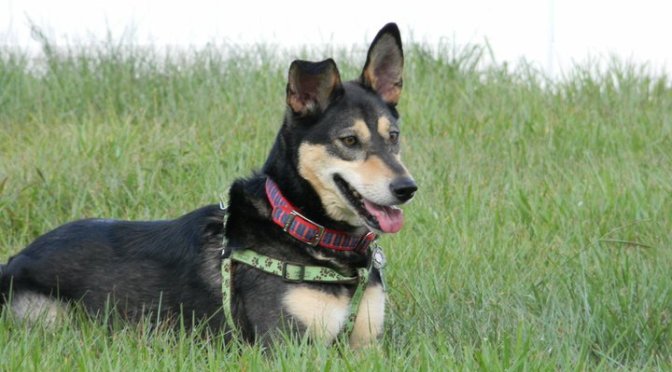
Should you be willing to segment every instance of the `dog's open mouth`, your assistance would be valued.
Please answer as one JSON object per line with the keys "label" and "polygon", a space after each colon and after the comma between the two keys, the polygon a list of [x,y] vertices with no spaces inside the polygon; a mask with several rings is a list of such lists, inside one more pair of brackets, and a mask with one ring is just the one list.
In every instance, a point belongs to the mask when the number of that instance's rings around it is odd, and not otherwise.
{"label": "dog's open mouth", "polygon": [[371,228],[377,230],[387,233],[396,233],[402,228],[404,221],[403,213],[400,208],[393,206],[383,206],[366,199],[339,175],[335,175],[334,180],[341,192],[366,224]]}

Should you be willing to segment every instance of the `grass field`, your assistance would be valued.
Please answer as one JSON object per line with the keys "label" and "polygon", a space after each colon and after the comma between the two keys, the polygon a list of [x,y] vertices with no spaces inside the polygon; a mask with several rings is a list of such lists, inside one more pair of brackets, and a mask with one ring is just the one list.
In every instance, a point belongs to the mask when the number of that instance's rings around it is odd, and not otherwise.
{"label": "grass field", "polygon": [[[113,330],[75,315],[56,328],[15,324],[4,311],[0,317],[0,370],[291,370],[499,370],[672,369],[672,83],[669,78],[653,77],[646,69],[613,61],[607,68],[578,67],[559,81],[549,81],[531,67],[484,67],[485,51],[478,47],[434,50],[411,44],[406,49],[405,86],[402,101],[404,159],[421,187],[416,199],[405,208],[407,225],[401,233],[381,239],[388,258],[389,302],[385,335],[380,347],[358,352],[294,343],[265,353],[257,347],[234,344],[229,352],[218,338],[204,338],[190,332],[167,330],[150,333],[148,324],[130,325]],[[45,58],[35,62],[21,52],[0,48],[0,262],[4,262],[38,235],[69,220],[97,216],[125,219],[168,219],[217,200],[232,181],[262,166],[284,113],[285,70],[296,55],[316,59],[334,55],[344,77],[355,78],[363,63],[365,49],[286,52],[267,47],[241,49],[225,46],[166,53],[139,47],[123,47],[111,42],[87,48],[56,48],[44,41]]]}

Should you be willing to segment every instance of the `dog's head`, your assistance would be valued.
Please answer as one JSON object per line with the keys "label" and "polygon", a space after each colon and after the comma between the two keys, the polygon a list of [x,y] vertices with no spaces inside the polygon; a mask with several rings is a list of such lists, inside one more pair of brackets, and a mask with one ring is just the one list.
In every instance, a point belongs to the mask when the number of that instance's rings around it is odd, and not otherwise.
{"label": "dog's head", "polygon": [[291,134],[285,141],[295,140],[293,162],[299,175],[308,182],[320,199],[323,209],[330,218],[356,227],[365,226],[379,232],[397,232],[403,226],[403,214],[397,206],[410,200],[417,189],[415,182],[401,161],[399,115],[396,109],[402,90],[403,51],[398,26],[389,23],[378,33],[369,49],[366,62],[359,79],[342,83],[336,63],[331,59],[316,63],[297,60],[290,65],[287,88],[287,111],[285,126]]}

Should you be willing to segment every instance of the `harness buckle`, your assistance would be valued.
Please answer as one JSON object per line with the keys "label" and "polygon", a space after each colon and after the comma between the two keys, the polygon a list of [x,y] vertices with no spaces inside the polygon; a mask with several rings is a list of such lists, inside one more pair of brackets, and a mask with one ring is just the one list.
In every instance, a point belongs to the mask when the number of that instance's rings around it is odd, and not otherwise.
{"label": "harness buckle", "polygon": [[301,265],[291,265],[297,267],[298,266],[300,269],[299,274],[299,278],[297,279],[293,279],[288,276],[288,272],[287,269],[290,264],[286,262],[282,262],[282,277],[285,282],[294,283],[300,283],[304,281],[305,273],[305,266]]}

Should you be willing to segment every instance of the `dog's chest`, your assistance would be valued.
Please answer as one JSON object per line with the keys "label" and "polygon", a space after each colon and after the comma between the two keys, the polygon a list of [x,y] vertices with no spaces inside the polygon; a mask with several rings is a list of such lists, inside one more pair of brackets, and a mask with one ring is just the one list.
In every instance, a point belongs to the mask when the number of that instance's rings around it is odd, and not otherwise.
{"label": "dog's chest", "polygon": [[[283,299],[283,304],[288,313],[297,321],[305,327],[310,337],[314,340],[328,344],[334,341],[342,330],[349,314],[350,306],[350,298],[345,289],[340,293],[336,295],[322,291],[302,284],[288,290]],[[365,291],[359,308],[353,331],[350,338],[351,345],[356,347],[365,345],[374,342],[382,332],[383,328],[385,305],[385,294],[380,283],[368,285]]]}

